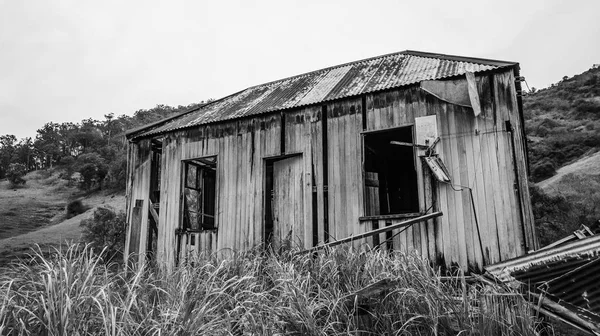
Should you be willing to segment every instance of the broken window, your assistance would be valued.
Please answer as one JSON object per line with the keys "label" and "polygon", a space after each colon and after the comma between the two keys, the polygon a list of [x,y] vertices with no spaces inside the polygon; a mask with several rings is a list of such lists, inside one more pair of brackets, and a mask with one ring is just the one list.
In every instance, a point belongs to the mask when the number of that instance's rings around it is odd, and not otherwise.
{"label": "broken window", "polygon": [[217,162],[215,156],[183,161],[184,165],[183,211],[183,222],[182,229],[192,231],[211,230],[216,228],[215,217],[216,191],[216,168]]}
{"label": "broken window", "polygon": [[412,126],[385,131],[369,133],[364,136],[364,145],[365,159],[364,163],[365,179],[365,194],[366,216],[386,215],[419,212],[417,177],[415,166],[415,157],[413,143]]}

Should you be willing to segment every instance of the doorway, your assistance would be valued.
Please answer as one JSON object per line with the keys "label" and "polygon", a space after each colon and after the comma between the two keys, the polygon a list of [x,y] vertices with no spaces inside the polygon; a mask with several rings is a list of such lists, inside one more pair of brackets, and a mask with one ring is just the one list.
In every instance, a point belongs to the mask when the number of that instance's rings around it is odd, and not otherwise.
{"label": "doorway", "polygon": [[270,247],[277,251],[283,248],[299,247],[304,249],[306,244],[311,242],[305,242],[304,207],[303,162],[302,154],[277,158],[266,159],[265,219],[264,236],[265,246]]}

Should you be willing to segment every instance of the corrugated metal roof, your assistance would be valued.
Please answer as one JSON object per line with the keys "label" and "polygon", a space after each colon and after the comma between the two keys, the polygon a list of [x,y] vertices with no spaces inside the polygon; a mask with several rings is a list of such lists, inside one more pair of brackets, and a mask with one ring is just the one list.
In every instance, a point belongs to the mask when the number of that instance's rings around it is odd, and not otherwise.
{"label": "corrugated metal roof", "polygon": [[128,137],[140,137],[158,134],[205,124],[309,105],[417,83],[424,80],[439,79],[461,75],[468,71],[475,72],[491,70],[507,66],[513,66],[517,63],[410,51],[405,51],[336,66],[252,87],[205,105],[176,117],[128,133]]}

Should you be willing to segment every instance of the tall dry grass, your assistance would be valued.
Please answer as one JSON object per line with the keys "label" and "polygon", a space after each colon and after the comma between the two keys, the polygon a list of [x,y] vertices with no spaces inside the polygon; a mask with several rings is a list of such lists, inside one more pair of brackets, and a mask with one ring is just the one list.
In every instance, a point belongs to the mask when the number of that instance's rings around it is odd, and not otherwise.
{"label": "tall dry grass", "polygon": [[147,267],[134,270],[114,270],[88,248],[74,245],[65,250],[58,250],[50,257],[44,257],[39,250],[30,260],[17,263],[0,274],[0,335],[349,335],[538,335],[539,323],[521,297],[497,286],[467,285],[462,277],[444,278],[424,260],[414,255],[354,251],[343,247],[322,252],[317,255],[293,256],[290,252],[278,255],[256,251],[234,255],[224,260],[212,255],[196,259],[170,273]]}

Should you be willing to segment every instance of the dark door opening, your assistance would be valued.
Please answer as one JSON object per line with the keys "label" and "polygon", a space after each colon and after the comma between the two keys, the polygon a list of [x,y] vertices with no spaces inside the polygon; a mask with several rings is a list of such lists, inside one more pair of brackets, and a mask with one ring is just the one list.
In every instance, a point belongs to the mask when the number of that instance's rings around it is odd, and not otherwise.
{"label": "dark door opening", "polygon": [[414,149],[411,145],[401,146],[390,143],[393,142],[413,143],[412,127],[404,127],[396,129],[368,134],[364,136],[365,156],[364,170],[365,168],[366,216],[410,213],[419,211],[417,180]]}

